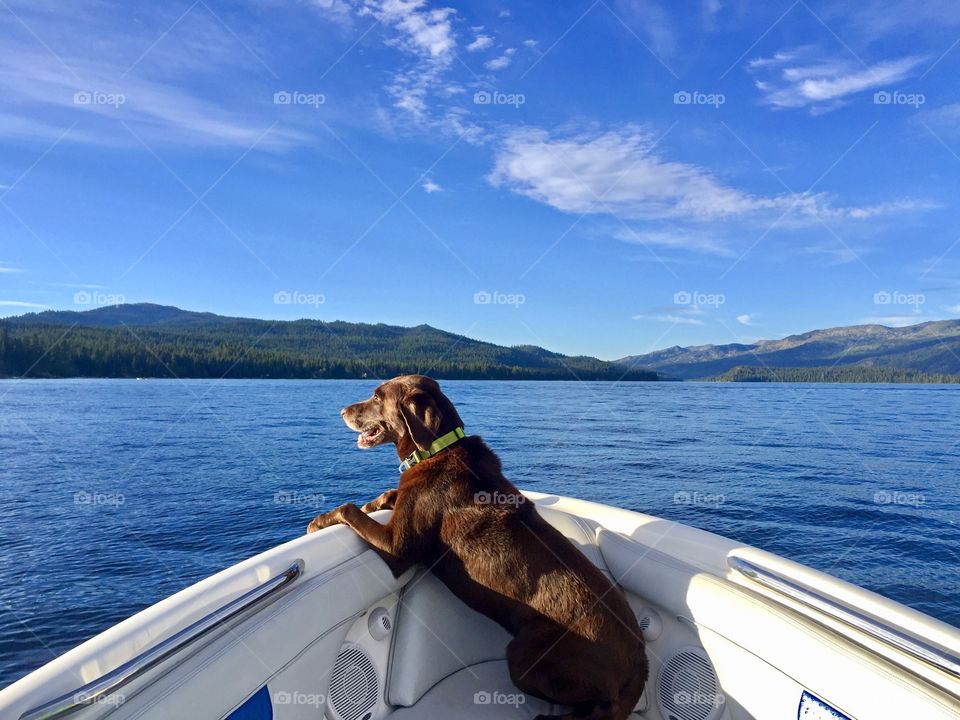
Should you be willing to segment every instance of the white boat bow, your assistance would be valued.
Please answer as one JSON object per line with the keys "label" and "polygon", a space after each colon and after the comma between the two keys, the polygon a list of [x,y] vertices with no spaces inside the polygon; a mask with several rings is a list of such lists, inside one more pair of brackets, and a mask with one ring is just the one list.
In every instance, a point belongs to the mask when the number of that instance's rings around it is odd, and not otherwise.
{"label": "white boat bow", "polygon": [[[524,718],[563,710],[522,694],[511,683],[504,656],[509,636],[496,624],[465,606],[423,568],[395,579],[383,562],[346,527],[338,526],[285,543],[201,581],[114,626],[0,691],[0,718],[14,720],[53,718],[287,720],[410,720],[416,718]],[[650,680],[633,716],[647,720],[836,719],[867,720],[960,718],[960,630],[869,591],[756,548],[660,518],[575,499],[528,492],[542,514],[624,590],[644,633],[651,669]]]}

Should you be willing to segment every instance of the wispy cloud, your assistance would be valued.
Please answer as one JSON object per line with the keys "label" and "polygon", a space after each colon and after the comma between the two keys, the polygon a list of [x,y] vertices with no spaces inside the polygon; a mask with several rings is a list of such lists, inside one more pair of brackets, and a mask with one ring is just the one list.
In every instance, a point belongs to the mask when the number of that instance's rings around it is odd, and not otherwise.
{"label": "wispy cloud", "polygon": [[[42,35],[58,37],[56,56],[25,33],[13,34],[0,55],[0,90],[4,97],[4,110],[0,115],[0,130],[5,136],[113,146],[134,144],[138,141],[123,128],[121,121],[147,140],[193,145],[249,147],[256,143],[261,149],[282,149],[308,141],[312,135],[283,125],[265,134],[275,121],[271,99],[276,88],[272,78],[262,78],[258,93],[248,86],[244,102],[228,101],[209,92],[200,95],[198,86],[184,82],[185,75],[195,80],[213,75],[221,79],[230,66],[252,60],[247,50],[212,18],[197,9],[197,17],[169,41],[175,48],[156,47],[134,66],[130,63],[150,45],[148,38],[134,30],[113,28],[105,17],[81,34],[64,29],[72,18],[44,13],[28,20]],[[89,36],[97,36],[97,43],[89,43]]]}
{"label": "wispy cloud", "polygon": [[31,302],[11,300],[0,300],[0,307],[12,307],[19,308],[38,309],[48,307],[45,305]]}
{"label": "wispy cloud", "polygon": [[440,185],[429,178],[426,178],[422,184],[423,190],[429,194],[441,191],[443,189]]}
{"label": "wispy cloud", "polygon": [[371,15],[381,22],[396,29],[399,33],[394,42],[410,52],[417,54],[424,54],[436,59],[446,59],[456,46],[451,20],[455,12],[452,8],[428,8],[426,0],[366,0],[360,7],[360,15]]}
{"label": "wispy cloud", "polygon": [[813,48],[803,47],[778,52],[771,57],[753,59],[748,65],[748,69],[755,74],[765,76],[754,83],[763,94],[765,102],[775,108],[793,108],[810,107],[813,112],[823,112],[839,106],[848,97],[868,90],[880,88],[905,80],[926,60],[926,56],[909,56],[893,60],[882,61],[866,67],[850,59],[818,59]]}
{"label": "wispy cloud", "polygon": [[754,316],[750,314],[741,314],[736,317],[737,322],[743,325],[747,326],[751,326],[755,325]]}
{"label": "wispy cloud", "polygon": [[704,323],[701,319],[697,318],[673,314],[665,314],[649,315],[640,314],[632,316],[633,320],[650,320],[667,323],[689,325],[703,325]]}
{"label": "wispy cloud", "polygon": [[[757,195],[725,184],[701,166],[665,159],[656,147],[656,137],[635,125],[604,132],[557,136],[541,129],[523,129],[508,136],[496,155],[494,167],[487,180],[495,186],[505,188],[568,213],[589,214],[609,214],[629,220],[684,220],[696,222],[787,213],[793,222],[815,221],[817,217],[839,220],[863,220],[881,215],[929,208],[932,203],[907,199],[861,207],[836,207],[826,194],[782,194],[770,196]],[[700,249],[722,254],[723,246],[698,232],[683,236],[651,235],[651,243],[697,245]]]}
{"label": "wispy cloud", "polygon": [[21,273],[25,271],[20,268],[3,265],[0,265],[0,274],[7,273]]}
{"label": "wispy cloud", "polygon": [[948,306],[944,308],[946,312],[956,315],[960,315],[960,303],[954,305]]}
{"label": "wispy cloud", "polygon": [[629,243],[664,248],[690,250],[725,257],[733,257],[737,254],[724,240],[711,233],[691,231],[684,231],[679,229],[669,230],[652,230],[644,228],[620,227],[612,233],[616,239]]}

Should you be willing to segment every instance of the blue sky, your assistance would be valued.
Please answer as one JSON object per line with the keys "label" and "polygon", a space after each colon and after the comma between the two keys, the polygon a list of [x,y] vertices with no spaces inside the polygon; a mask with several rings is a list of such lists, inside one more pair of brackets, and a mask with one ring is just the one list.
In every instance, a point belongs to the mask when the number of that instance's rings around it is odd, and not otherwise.
{"label": "blue sky", "polygon": [[753,341],[829,326],[873,322],[896,325],[960,316],[960,91],[960,5],[953,2],[664,2],[617,0],[553,3],[447,3],[430,0],[317,0],[313,2],[4,2],[0,3],[0,314],[147,301],[227,314],[432,325],[482,339],[610,358],[678,345]]}

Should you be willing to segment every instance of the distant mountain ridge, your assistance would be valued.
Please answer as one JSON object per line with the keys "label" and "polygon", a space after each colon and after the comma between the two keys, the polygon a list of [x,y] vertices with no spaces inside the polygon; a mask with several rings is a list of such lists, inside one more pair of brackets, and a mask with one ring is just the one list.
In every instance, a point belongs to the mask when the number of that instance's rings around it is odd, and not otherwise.
{"label": "distant mountain ridge", "polygon": [[828,328],[791,336],[778,340],[765,340],[750,344],[705,345],[686,347],[677,346],[641,355],[629,356],[616,361],[622,365],[654,368],[666,376],[681,379],[705,379],[719,376],[737,367],[794,368],[860,367],[894,368],[932,374],[960,374],[960,320],[942,320],[895,328],[876,324]]}
{"label": "distant mountain ridge", "polygon": [[83,311],[44,311],[0,320],[0,375],[42,377],[230,377],[317,378],[388,377],[402,373],[425,372],[443,378],[581,380],[657,380],[657,373],[643,368],[631,368],[585,356],[568,356],[535,346],[504,347],[421,325],[414,327],[313,320],[278,321],[224,316],[147,303],[104,307]]}

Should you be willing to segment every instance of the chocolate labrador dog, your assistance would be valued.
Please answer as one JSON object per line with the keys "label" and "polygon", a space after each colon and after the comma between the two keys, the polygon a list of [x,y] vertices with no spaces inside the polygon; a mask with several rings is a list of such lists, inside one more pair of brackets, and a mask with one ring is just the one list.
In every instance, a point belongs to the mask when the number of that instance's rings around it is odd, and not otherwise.
{"label": "chocolate labrador dog", "polygon": [[[315,518],[308,526],[309,533],[340,523],[348,525],[380,555],[397,577],[416,563],[427,566],[466,605],[498,622],[514,637],[505,650],[511,678],[521,692],[574,709],[566,718],[625,720],[640,699],[649,671],[640,629],[624,595],[568,539],[540,516],[535,508],[502,473],[499,459],[479,436],[466,436],[457,411],[432,378],[409,374],[381,384],[370,399],[346,407],[340,412],[347,426],[359,433],[357,444],[361,450],[392,442],[402,462],[399,485],[360,508],[350,503]],[[391,520],[382,525],[366,514],[379,509],[393,509]]]}

